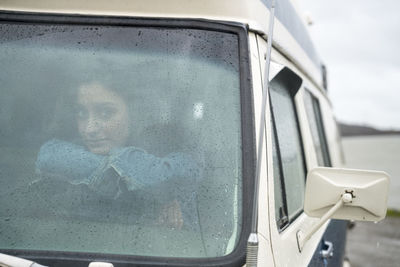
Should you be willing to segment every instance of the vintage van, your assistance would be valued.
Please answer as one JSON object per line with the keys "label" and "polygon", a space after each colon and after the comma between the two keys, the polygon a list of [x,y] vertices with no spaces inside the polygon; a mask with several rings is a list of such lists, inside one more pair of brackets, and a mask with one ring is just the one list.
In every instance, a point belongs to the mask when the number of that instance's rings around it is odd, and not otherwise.
{"label": "vintage van", "polygon": [[287,0],[136,0],[57,0],[0,0],[0,7],[0,253],[0,266],[244,266],[341,266],[344,261],[347,220],[379,221],[385,217],[389,177],[383,172],[340,169],[342,158],[339,133],[327,94],[326,71],[313,46],[295,2]]}

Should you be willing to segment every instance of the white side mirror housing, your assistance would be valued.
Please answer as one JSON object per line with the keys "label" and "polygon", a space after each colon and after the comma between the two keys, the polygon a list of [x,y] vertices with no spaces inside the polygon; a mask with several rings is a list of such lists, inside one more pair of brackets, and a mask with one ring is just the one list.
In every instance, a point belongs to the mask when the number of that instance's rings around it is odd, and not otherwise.
{"label": "white side mirror housing", "polygon": [[389,176],[385,172],[345,169],[319,167],[310,171],[307,176],[304,210],[307,215],[320,218],[319,222],[307,229],[299,229],[297,233],[297,242],[300,253],[304,245],[310,238],[325,222],[331,218],[349,220],[374,221],[379,221],[386,217],[387,206],[387,202],[389,186]]}
{"label": "white side mirror housing", "polygon": [[387,202],[389,186],[389,177],[387,173],[378,171],[355,170],[349,169],[327,168],[318,167],[310,171],[307,176],[304,210],[306,214],[312,217],[321,217],[339,201],[344,193],[351,193],[353,199],[344,205],[331,216],[335,219],[370,221],[379,221],[385,218],[387,209]]}

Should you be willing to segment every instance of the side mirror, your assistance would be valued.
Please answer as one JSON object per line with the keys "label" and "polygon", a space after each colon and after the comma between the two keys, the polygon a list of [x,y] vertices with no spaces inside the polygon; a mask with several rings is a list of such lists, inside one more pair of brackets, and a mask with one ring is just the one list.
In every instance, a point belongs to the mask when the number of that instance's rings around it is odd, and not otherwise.
{"label": "side mirror", "polygon": [[307,176],[304,210],[308,216],[321,218],[320,221],[309,229],[301,230],[297,231],[297,239],[300,252],[306,242],[329,218],[349,220],[379,221],[386,217],[387,206],[387,202],[389,186],[389,176],[385,172],[318,167],[310,171]]}
{"label": "side mirror", "polygon": [[352,196],[351,201],[345,204],[331,216],[335,219],[371,221],[379,221],[385,218],[387,207],[387,202],[389,186],[389,176],[385,172],[347,169],[327,168],[323,168],[319,167],[312,170],[308,173],[307,178],[305,197],[304,210],[306,214],[312,217],[321,217],[339,201],[344,193],[350,193]]}

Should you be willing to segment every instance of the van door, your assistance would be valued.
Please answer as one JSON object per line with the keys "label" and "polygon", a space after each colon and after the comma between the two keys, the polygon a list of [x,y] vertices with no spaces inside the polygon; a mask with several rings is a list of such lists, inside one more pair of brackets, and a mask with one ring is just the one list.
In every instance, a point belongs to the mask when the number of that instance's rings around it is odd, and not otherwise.
{"label": "van door", "polygon": [[[305,111],[298,108],[301,98],[301,90],[292,87],[301,85],[292,83],[294,77],[299,77],[292,70],[290,75],[278,75],[271,81],[269,94],[270,98],[269,107],[271,115],[267,120],[267,149],[268,153],[267,157],[268,165],[268,200],[270,215],[269,225],[270,229],[270,236],[275,266],[307,266],[319,244],[326,225],[319,229],[307,243],[300,253],[298,246],[296,234],[298,230],[308,228],[318,220],[306,216],[303,211],[303,206],[307,168],[307,161],[311,160],[306,152],[312,148],[309,131],[304,132],[300,125],[301,113]],[[258,36],[259,55],[262,74],[266,65],[265,55],[267,48],[267,42]],[[272,60],[291,69],[295,68],[282,56],[274,50]]]}

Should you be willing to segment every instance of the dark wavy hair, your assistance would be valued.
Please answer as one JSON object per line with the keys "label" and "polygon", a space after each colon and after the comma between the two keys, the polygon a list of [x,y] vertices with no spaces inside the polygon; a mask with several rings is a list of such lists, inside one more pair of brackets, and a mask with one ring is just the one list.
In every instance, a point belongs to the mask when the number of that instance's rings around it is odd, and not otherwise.
{"label": "dark wavy hair", "polygon": [[[151,139],[150,135],[158,135],[152,139],[160,140],[165,133],[173,130],[174,126],[166,127],[161,125],[155,126],[150,126],[151,122],[144,121],[150,116],[144,116],[144,114],[150,114],[163,100],[163,96],[158,94],[163,90],[168,90],[167,85],[171,79],[168,68],[165,68],[162,63],[154,60],[150,60],[143,62],[133,62],[129,64],[118,64],[118,62],[102,59],[98,59],[90,65],[79,66],[63,74],[64,77],[68,75],[69,79],[63,79],[64,83],[61,85],[64,89],[60,91],[58,99],[55,104],[55,114],[49,126],[54,129],[52,136],[77,143],[81,143],[76,123],[77,95],[79,89],[84,85],[95,83],[101,84],[108,90],[113,91],[124,100],[128,108],[130,123],[130,130],[129,145],[138,145],[142,147],[146,147],[146,139]],[[136,129],[144,125],[148,125],[146,129]]]}

